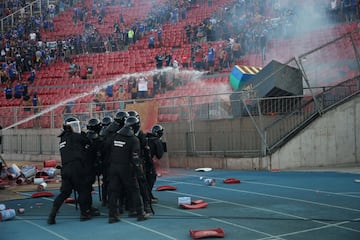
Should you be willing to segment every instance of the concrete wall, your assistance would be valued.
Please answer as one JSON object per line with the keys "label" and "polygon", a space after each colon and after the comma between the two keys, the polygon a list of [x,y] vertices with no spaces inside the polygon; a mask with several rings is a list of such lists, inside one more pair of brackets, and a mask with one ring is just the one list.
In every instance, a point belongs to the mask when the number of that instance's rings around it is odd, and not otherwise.
{"label": "concrete wall", "polygon": [[360,165],[360,96],[326,113],[317,119],[280,149],[275,152],[272,156],[261,158],[237,158],[175,157],[169,159],[171,167],[191,168],[210,167],[216,169],[263,170],[275,170],[297,168],[349,165]]}
{"label": "concrete wall", "polygon": [[360,98],[358,95],[356,98],[326,113],[321,117],[316,120],[288,143],[271,156],[271,167],[278,169],[313,167],[331,166],[353,164],[360,164]]}
{"label": "concrete wall", "polygon": [[173,168],[180,168],[193,169],[205,167],[216,169],[224,169],[245,170],[268,170],[268,165],[269,159],[268,157],[262,158],[235,158],[217,157],[219,158],[213,157],[170,157],[169,160],[169,166]]}
{"label": "concrete wall", "polygon": [[213,157],[169,157],[169,163],[170,167],[175,168],[181,168],[192,169],[204,167],[209,167],[215,169],[226,169],[247,170],[262,170],[267,168],[268,164],[268,157],[264,158],[231,158],[221,157],[217,158]]}
{"label": "concrete wall", "polygon": [[[168,166],[176,168],[189,168],[210,167],[216,169],[262,170],[299,168],[329,166],[351,164],[355,164],[360,165],[360,97],[358,96],[350,101],[332,110],[327,112],[321,117],[317,119],[285,145],[271,156],[262,158],[242,158],[220,157],[167,157]],[[48,141],[45,139],[36,139],[35,135],[39,135],[39,130],[24,130],[19,133],[26,138],[30,148],[40,145],[49,150],[46,153],[43,149],[43,155],[35,154],[24,154],[16,150],[16,145],[22,145],[17,142],[9,142],[5,143],[7,148],[13,149],[12,154],[2,154],[5,160],[14,161],[42,161],[50,159],[60,159],[58,152],[58,138],[54,137]],[[42,129],[41,131],[51,131],[46,133],[55,136],[59,135],[59,129],[49,130]],[[36,148],[36,153],[40,150]]]}

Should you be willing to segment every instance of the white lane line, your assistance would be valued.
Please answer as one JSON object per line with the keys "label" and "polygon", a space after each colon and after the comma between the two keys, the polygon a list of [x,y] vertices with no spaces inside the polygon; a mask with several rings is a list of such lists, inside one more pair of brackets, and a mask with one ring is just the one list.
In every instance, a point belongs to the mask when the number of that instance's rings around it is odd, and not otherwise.
{"label": "white lane line", "polygon": [[245,183],[250,184],[254,184],[268,186],[283,188],[290,189],[306,191],[318,193],[333,195],[356,198],[360,198],[360,196],[358,195],[351,195],[354,194],[359,194],[359,192],[347,192],[349,193],[343,192],[339,193],[326,191],[318,190],[303,188],[286,186],[282,185],[274,184],[262,183],[247,181],[242,181]]}
{"label": "white lane line", "polygon": [[[347,192],[349,193],[343,192],[339,193],[326,191],[311,189],[308,188],[294,187],[283,185],[267,183],[259,182],[255,182],[243,180],[240,181],[243,183],[259,185],[269,186],[282,188],[289,189],[299,190],[312,192],[326,194],[336,195],[350,197],[356,198],[360,198],[359,192]],[[199,178],[199,175],[185,174],[185,176],[189,176]],[[225,178],[223,178],[209,177],[221,181]],[[356,195],[351,195],[354,194]]]}
{"label": "white lane line", "polygon": [[18,216],[16,216],[16,218],[29,224],[39,228],[46,232],[50,233],[52,235],[56,236],[58,238],[65,240],[70,240],[64,236],[61,235],[53,231],[34,222],[26,219],[22,217]]}
{"label": "white lane line", "polygon": [[228,204],[233,205],[240,207],[244,207],[253,209],[257,210],[262,211],[273,213],[284,216],[302,220],[308,220],[308,218],[301,217],[296,215],[285,213],[269,209],[253,206],[250,205],[237,203],[223,200],[207,197],[184,192],[181,192],[177,190],[178,191],[169,191],[169,193],[179,195],[185,196],[184,195],[193,197],[201,199],[205,199],[213,201],[220,202]]}
{"label": "white lane line", "polygon": [[[121,219],[121,222],[124,222],[137,227],[148,231],[172,240],[176,240],[178,239],[171,236],[155,230],[143,226],[129,221],[124,219]],[[70,240],[52,231],[47,229],[47,228],[37,224],[29,220],[25,220],[24,218],[19,218],[23,221],[25,221],[44,230],[61,238],[61,239],[68,240]],[[50,201],[54,202],[54,199],[46,198],[41,198]],[[101,215],[108,216],[108,213],[101,212]],[[20,193],[27,196],[31,196],[31,194],[25,193]],[[67,204],[67,205],[75,207],[75,204]]]}
{"label": "white lane line", "polygon": [[[174,240],[178,240],[178,239],[171,236],[155,230],[147,227],[145,227],[141,225],[137,224],[133,222],[127,221],[129,220],[123,220],[125,219],[121,218],[121,222],[125,222],[129,224],[145,230],[156,234],[164,237],[168,239]],[[150,218],[149,220],[151,220]]]}
{"label": "white lane line", "polygon": [[[270,237],[274,237],[273,235],[251,228],[230,222],[216,218],[208,218],[211,220],[223,223],[229,225],[239,228],[240,228],[263,235]],[[156,206],[160,206],[160,207],[169,209],[175,211],[192,215],[200,217],[206,217],[208,216],[197,213],[189,211],[183,210],[168,206],[160,204],[156,204]]]}
{"label": "white lane line", "polygon": [[[360,233],[360,230],[355,229],[342,226],[343,224],[350,223],[350,221],[345,221],[337,223],[331,224],[322,221],[314,220],[290,214],[285,213],[264,208],[255,207],[244,204],[234,203],[235,202],[224,201],[217,199],[202,196],[176,191],[177,192],[171,191],[168,193],[185,196],[184,195],[200,198],[203,199],[207,199],[218,202],[221,202],[237,206],[252,208],[257,210],[269,212],[287,216],[302,220],[310,220],[316,223],[323,224],[324,226],[313,228],[306,229],[304,230],[277,235],[272,235],[268,233],[262,232],[255,229],[236,224],[226,221],[215,218],[208,218],[210,219],[230,225],[248,230],[254,232],[266,235],[269,237],[259,239],[263,240],[267,239],[267,240],[275,238],[276,239],[282,239],[282,237],[308,232],[335,227],[343,229],[349,231],[356,232]],[[178,209],[165,206],[168,208],[174,209],[178,211]],[[359,221],[360,218],[352,220],[355,221]],[[195,215],[200,216],[202,215],[191,213]]]}
{"label": "white lane line", "polygon": [[[269,197],[276,198],[293,201],[306,203],[310,204],[323,206],[333,208],[337,208],[343,210],[351,211],[356,212],[360,212],[360,209],[351,208],[340,206],[323,203],[313,201],[305,200],[294,198],[286,197],[275,195],[263,193],[248,191],[247,190],[233,189],[223,187],[215,186],[209,186],[209,187],[228,191],[244,193]],[[166,180],[162,179],[162,181],[166,181],[174,183],[179,183],[188,185],[199,186],[203,186],[203,184],[190,183],[172,180]]]}
{"label": "white lane line", "polygon": [[[333,224],[330,224],[326,226],[323,226],[309,229],[298,231],[288,233],[284,234],[276,235],[276,237],[284,237],[298,234],[303,233],[305,233],[320,230],[332,227],[342,227],[338,225],[341,225],[347,223],[349,223],[349,221],[346,221],[337,223]],[[268,240],[272,238],[260,238],[262,239],[257,239],[260,240]],[[360,219],[354,219],[354,221],[359,221]],[[347,229],[346,227],[345,229]],[[351,228],[350,230],[352,230]],[[358,232],[360,232],[359,230]]]}
{"label": "white lane line", "polygon": [[[360,192],[343,192],[340,194],[338,195],[344,195],[346,196],[357,197],[355,198],[359,197],[360,199]],[[356,195],[353,195],[354,194]]]}
{"label": "white lane line", "polygon": [[[170,191],[169,193],[180,195],[185,195],[199,198],[203,198],[208,199],[212,201],[219,201],[232,205],[245,207],[255,209],[261,211],[269,212],[285,216],[303,220],[309,220],[313,222],[328,226],[332,226],[336,227],[350,231],[356,232],[360,232],[360,230],[350,228],[342,226],[341,225],[351,222],[349,221],[344,221],[340,223],[342,224],[330,224],[326,222],[318,220],[311,219],[295,215],[282,212],[264,208],[256,207],[245,204],[241,204],[222,200],[203,196],[176,191]],[[194,184],[188,183],[191,185],[197,185],[204,186],[199,184]],[[350,221],[358,221],[358,219],[354,219]],[[211,186],[212,189],[216,186]],[[228,189],[225,188],[226,190],[230,190]],[[231,190],[233,190],[234,189],[229,189]],[[183,183],[185,182],[180,182]]]}

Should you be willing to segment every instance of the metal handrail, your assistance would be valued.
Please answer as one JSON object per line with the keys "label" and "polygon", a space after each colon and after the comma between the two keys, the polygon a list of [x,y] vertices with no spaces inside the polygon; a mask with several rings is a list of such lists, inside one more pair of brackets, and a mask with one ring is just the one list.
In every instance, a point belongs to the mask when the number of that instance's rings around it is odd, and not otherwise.
{"label": "metal handrail", "polygon": [[[335,86],[331,87],[325,91],[315,96],[318,100],[326,98],[326,96],[334,96],[339,97],[327,105],[325,101],[321,101],[322,105],[322,112],[325,112],[346,101],[354,96],[359,95],[360,91],[357,87],[356,82],[360,80],[360,76],[350,79]],[[288,139],[296,133],[303,129],[310,123],[315,120],[319,116],[320,116],[318,111],[314,108],[304,119],[303,121],[297,124],[294,128],[289,131],[286,131],[283,136],[282,136],[276,141],[269,146],[269,154],[270,154],[287,142]],[[312,98],[306,102],[296,111],[291,112],[287,114],[273,122],[265,128],[265,132],[266,132],[275,127],[283,122],[288,120],[292,116],[302,111],[312,104],[314,104],[314,98]],[[343,88],[349,89],[349,87],[353,87],[353,91],[350,90],[347,95],[340,96],[339,94],[335,95],[333,94],[334,90],[336,92],[338,89]]]}

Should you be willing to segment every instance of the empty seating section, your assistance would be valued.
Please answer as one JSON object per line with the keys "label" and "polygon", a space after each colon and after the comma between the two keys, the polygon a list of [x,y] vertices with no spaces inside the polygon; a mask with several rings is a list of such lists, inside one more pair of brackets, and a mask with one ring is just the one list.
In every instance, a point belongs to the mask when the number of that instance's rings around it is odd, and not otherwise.
{"label": "empty seating section", "polygon": [[10,99],[12,100],[5,99],[4,95],[3,93],[0,99],[0,104],[1,106],[12,107],[21,106],[22,102],[22,99]]}

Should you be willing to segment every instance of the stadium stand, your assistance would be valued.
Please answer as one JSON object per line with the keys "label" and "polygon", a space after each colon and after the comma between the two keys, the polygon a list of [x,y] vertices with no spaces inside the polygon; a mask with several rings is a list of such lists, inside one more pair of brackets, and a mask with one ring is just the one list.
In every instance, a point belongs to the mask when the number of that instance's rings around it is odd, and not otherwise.
{"label": "stadium stand", "polygon": [[[46,60],[42,58],[42,65],[36,72],[35,82],[29,86],[30,93],[36,91],[41,98],[43,106],[50,106],[67,100],[84,93],[91,93],[97,87],[110,81],[119,75],[150,71],[155,70],[155,56],[159,53],[172,53],[172,58],[179,61],[185,56],[191,59],[190,70],[193,68],[194,47],[201,47],[206,54],[209,41],[201,42],[200,38],[189,42],[187,38],[186,27],[189,23],[195,31],[199,31],[201,23],[207,23],[218,20],[218,24],[213,24],[217,34],[216,38],[210,40],[218,53],[223,48],[231,55],[231,40],[234,36],[235,30],[245,26],[248,32],[242,32],[240,37],[244,42],[244,52],[240,58],[229,60],[229,65],[212,76],[206,74],[206,67],[200,70],[204,73],[200,81],[192,81],[185,79],[182,84],[175,84],[169,77],[166,82],[167,90],[160,93],[154,93],[153,86],[149,86],[149,95],[159,100],[163,107],[176,102],[164,99],[172,97],[207,95],[202,98],[196,98],[196,103],[211,102],[212,94],[218,92],[220,84],[224,92],[231,91],[227,75],[234,64],[256,66],[263,67],[273,59],[283,62],[287,60],[324,44],[344,34],[354,31],[358,28],[358,21],[350,22],[341,21],[329,24],[324,24],[304,33],[292,35],[283,35],[283,31],[292,17],[290,9],[283,9],[288,15],[285,22],[276,22],[276,26],[268,24],[278,18],[278,9],[270,4],[270,1],[214,1],[211,6],[205,1],[196,1],[196,5],[188,1],[177,1],[155,0],[151,1],[131,0],[131,6],[120,5],[120,1],[113,1],[114,3],[94,5],[94,1],[86,0],[69,7],[52,18],[54,25],[54,31],[48,31],[44,27],[40,27],[41,40],[45,43],[54,43],[56,54],[62,52],[57,59],[45,66]],[[358,71],[350,69],[346,64],[346,60],[353,57],[346,48],[349,44],[340,42],[333,46],[333,51],[329,51],[325,57],[331,59],[335,62],[344,62],[338,68],[343,70],[347,79],[358,75]],[[257,38],[263,28],[272,36],[267,39],[265,60],[258,48],[258,42],[250,42],[251,37],[246,38],[247,34],[255,34],[251,36]],[[137,29],[143,23],[150,27],[144,31],[144,35],[134,43],[126,43],[127,30],[131,28]],[[77,64],[81,68],[91,67],[93,72],[86,74],[86,79],[70,76],[68,72],[70,63]],[[237,16],[236,9],[241,13],[249,9],[253,9],[253,16],[247,16],[259,29],[245,25],[238,25],[230,21],[231,17],[236,17],[238,21],[245,21],[242,15]],[[0,107],[21,107],[24,102],[20,99],[6,99],[1,95],[0,100]],[[179,119],[179,115],[175,113],[167,113],[164,109],[164,113],[159,112],[158,121],[175,121]],[[156,47],[149,49],[148,45],[149,37],[153,35],[157,39],[157,31],[161,26],[162,32],[162,41],[157,41]],[[94,94],[88,94],[75,100],[76,103],[92,103]],[[314,1],[302,1],[295,6],[287,1],[281,1],[284,5],[300,8]],[[72,111],[80,113],[88,111],[85,104],[75,106]],[[12,84],[25,79],[30,75],[29,71],[25,71]],[[107,49],[106,45],[121,40],[120,47]],[[42,127],[50,127],[50,119],[41,117]],[[67,48],[71,48],[70,62],[63,60]],[[116,35],[114,26],[115,22],[119,23],[122,34]],[[119,82],[127,89],[130,88],[125,78]],[[117,109],[113,104],[108,104],[107,110],[112,111]],[[83,38],[97,38],[92,45]],[[170,14],[163,18],[155,18],[156,14],[166,14]],[[355,33],[355,41],[360,45],[359,33]],[[334,76],[334,82],[342,80],[344,76]],[[187,8],[184,20],[181,15],[183,7]],[[217,57],[214,64],[219,67],[219,61]],[[113,101],[114,97],[108,97],[106,101]],[[25,123],[19,127],[28,127],[29,123]],[[177,20],[173,20],[175,14],[179,15]],[[7,39],[8,34],[3,34],[3,39]],[[103,14],[101,24],[98,17]],[[119,21],[121,14],[125,22]],[[11,63],[10,56],[5,62]],[[322,1],[317,6],[329,1]],[[115,90],[120,86],[116,83]],[[312,59],[320,62],[322,59]],[[152,75],[149,83],[153,82]],[[327,72],[328,77],[332,73]],[[23,116],[31,114],[27,112]],[[32,20],[36,23],[36,18]],[[4,82],[1,87],[5,87]],[[79,17],[79,8],[81,13]]]}

